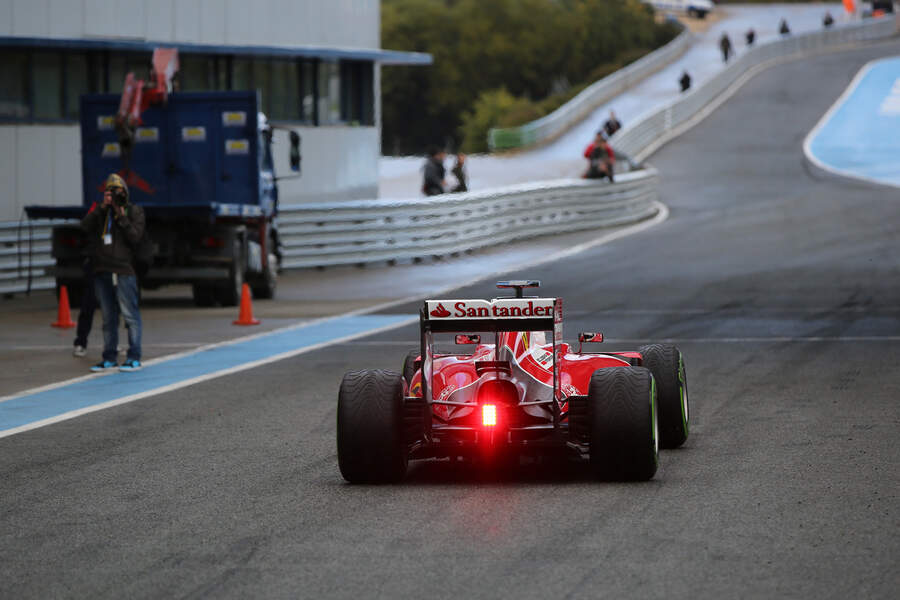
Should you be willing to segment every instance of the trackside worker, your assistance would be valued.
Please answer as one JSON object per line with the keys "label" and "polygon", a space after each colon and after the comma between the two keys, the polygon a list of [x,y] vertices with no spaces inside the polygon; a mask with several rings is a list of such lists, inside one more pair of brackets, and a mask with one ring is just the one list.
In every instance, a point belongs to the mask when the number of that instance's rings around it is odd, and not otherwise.
{"label": "trackside worker", "polygon": [[104,348],[101,362],[91,367],[91,371],[100,372],[117,367],[118,326],[120,312],[126,323],[129,345],[126,361],[118,369],[122,371],[135,371],[141,369],[141,344],[142,324],[139,309],[137,278],[133,267],[134,259],[134,248],[139,244],[144,232],[145,218],[142,207],[129,202],[128,186],[122,178],[113,172],[106,180],[101,207],[87,214],[81,224],[87,235],[94,238],[94,256],[95,290],[103,315]]}

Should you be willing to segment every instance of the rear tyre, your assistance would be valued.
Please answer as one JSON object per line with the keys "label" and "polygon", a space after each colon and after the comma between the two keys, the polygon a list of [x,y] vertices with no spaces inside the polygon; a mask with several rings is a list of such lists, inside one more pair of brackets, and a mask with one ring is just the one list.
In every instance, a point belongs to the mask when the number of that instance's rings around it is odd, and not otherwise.
{"label": "rear tyre", "polygon": [[595,476],[602,479],[623,480],[649,480],[654,476],[658,465],[658,436],[656,416],[656,391],[651,371],[642,367],[611,367],[597,370],[592,375],[588,392],[588,418],[590,437],[589,450],[590,464]]}
{"label": "rear tyre", "polygon": [[411,386],[412,380],[416,372],[415,363],[420,354],[419,350],[410,350],[407,354],[404,360],[401,373],[408,386]]}
{"label": "rear tyre", "polygon": [[684,444],[689,434],[689,409],[685,367],[682,354],[675,345],[653,344],[638,348],[643,357],[643,365],[652,371],[657,387],[657,395],[660,442],[661,448],[676,448]]}
{"label": "rear tyre", "polygon": [[353,483],[387,483],[400,482],[406,473],[408,457],[404,434],[403,382],[401,373],[381,370],[363,370],[345,373],[339,391],[337,417],[337,449],[340,472],[347,481]]}

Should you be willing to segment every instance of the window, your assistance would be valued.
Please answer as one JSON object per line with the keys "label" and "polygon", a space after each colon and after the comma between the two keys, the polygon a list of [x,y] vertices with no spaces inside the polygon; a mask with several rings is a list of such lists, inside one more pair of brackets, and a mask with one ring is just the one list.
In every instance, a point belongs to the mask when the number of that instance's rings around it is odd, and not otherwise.
{"label": "window", "polygon": [[338,124],[341,120],[340,101],[340,80],[339,63],[330,61],[321,61],[319,65],[318,82],[318,125]]}
{"label": "window", "polygon": [[62,119],[63,114],[63,107],[61,55],[57,53],[45,52],[33,53],[32,62],[33,90],[33,118],[40,120]]}
{"label": "window", "polygon": [[300,71],[302,102],[302,120],[309,123],[316,123],[316,118],[315,110],[316,80],[315,62],[311,60],[303,60],[300,64]]}
{"label": "window", "polygon": [[341,63],[341,83],[340,87],[341,99],[341,117],[344,122],[355,125],[374,125],[374,109],[372,88],[373,84],[373,63],[345,61]]}
{"label": "window", "polygon": [[148,80],[151,66],[151,54],[110,51],[108,65],[107,91],[111,93],[122,93],[124,82],[127,75],[130,72],[134,74],[135,78],[140,79]]}
{"label": "window", "polygon": [[73,52],[65,55],[65,89],[64,93],[65,107],[64,117],[69,120],[77,120],[79,113],[79,99],[82,94],[98,91],[96,85],[90,82],[90,71],[88,54]]}
{"label": "window", "polygon": [[271,103],[271,118],[275,120],[297,121],[301,119],[299,68],[298,62],[294,60],[274,60],[271,65],[272,71],[272,84],[270,89]]}
{"label": "window", "polygon": [[23,119],[29,116],[27,77],[28,71],[28,56],[26,52],[13,50],[0,50],[0,65],[3,75],[0,79],[0,118]]}
{"label": "window", "polygon": [[215,70],[215,62],[212,57],[200,55],[189,55],[183,54],[179,56],[179,75],[182,91],[207,91],[214,90],[216,85]]}

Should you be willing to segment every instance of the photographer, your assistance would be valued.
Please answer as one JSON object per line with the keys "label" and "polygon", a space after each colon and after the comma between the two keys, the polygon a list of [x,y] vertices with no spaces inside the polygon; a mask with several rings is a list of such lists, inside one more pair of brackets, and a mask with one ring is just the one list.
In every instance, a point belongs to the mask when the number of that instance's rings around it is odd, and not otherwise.
{"label": "photographer", "polygon": [[98,372],[117,367],[118,326],[120,311],[125,320],[128,333],[129,345],[126,361],[119,367],[119,371],[135,371],[141,369],[141,319],[139,311],[137,280],[133,266],[135,249],[144,234],[145,220],[142,208],[129,202],[128,188],[123,178],[113,172],[106,180],[102,204],[98,209],[89,213],[82,221],[82,227],[93,240],[94,255],[95,289],[103,315],[104,348],[101,362],[91,367],[91,371]]}

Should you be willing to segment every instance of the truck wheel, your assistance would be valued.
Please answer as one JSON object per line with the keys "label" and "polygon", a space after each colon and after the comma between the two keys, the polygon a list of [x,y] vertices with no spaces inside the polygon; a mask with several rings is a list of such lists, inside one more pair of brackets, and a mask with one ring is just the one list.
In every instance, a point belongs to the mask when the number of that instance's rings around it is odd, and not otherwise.
{"label": "truck wheel", "polygon": [[363,370],[346,373],[341,383],[338,399],[337,420],[337,449],[340,472],[347,481],[353,483],[386,483],[399,482],[405,475],[408,459],[404,435],[403,381],[400,373],[382,370]]}
{"label": "truck wheel", "polygon": [[417,349],[415,350],[410,350],[405,357],[402,368],[402,375],[408,386],[411,386],[411,383],[416,371],[415,366],[415,362],[421,352]]}
{"label": "truck wheel", "polygon": [[643,365],[652,371],[657,387],[657,393],[660,445],[664,448],[678,448],[685,442],[689,433],[689,409],[685,367],[682,354],[675,345],[653,344],[640,347],[639,351],[643,357]]}
{"label": "truck wheel", "polygon": [[654,476],[658,465],[658,435],[656,415],[656,389],[650,370],[642,367],[609,367],[596,370],[591,377],[588,394],[589,454],[591,468],[597,478],[619,480],[649,480]]}
{"label": "truck wheel", "polygon": [[244,265],[242,244],[240,240],[234,240],[232,255],[232,262],[229,268],[229,275],[228,279],[217,286],[217,297],[222,306],[230,307],[238,305],[241,297],[242,287],[244,280],[243,264]]}
{"label": "truck wheel", "polygon": [[253,294],[254,298],[265,299],[270,299],[274,298],[277,286],[277,264],[278,258],[273,252],[268,255],[267,266],[262,276],[262,280],[252,287]]}
{"label": "truck wheel", "polygon": [[207,307],[215,305],[216,294],[216,290],[215,286],[207,284],[192,284],[192,294],[195,305],[199,307]]}

